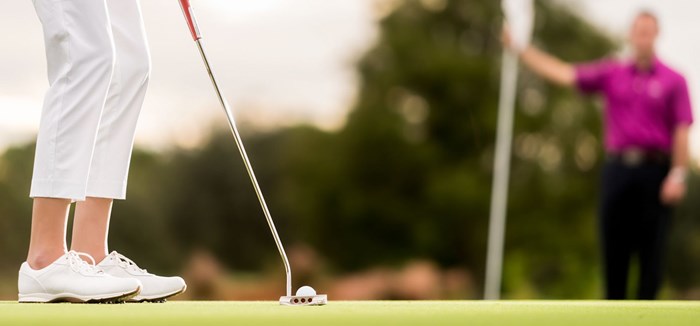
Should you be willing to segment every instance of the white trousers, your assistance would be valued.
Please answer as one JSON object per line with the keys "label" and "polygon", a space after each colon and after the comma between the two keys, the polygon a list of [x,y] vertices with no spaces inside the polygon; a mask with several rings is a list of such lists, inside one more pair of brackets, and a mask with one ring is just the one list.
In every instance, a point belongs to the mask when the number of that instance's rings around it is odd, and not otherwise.
{"label": "white trousers", "polygon": [[43,26],[45,41],[50,88],[46,94],[38,136],[31,192],[30,197],[62,198],[81,201],[88,197],[125,199],[127,179],[136,125],[147,88],[150,70],[150,56],[138,0],[34,0],[35,9]]}

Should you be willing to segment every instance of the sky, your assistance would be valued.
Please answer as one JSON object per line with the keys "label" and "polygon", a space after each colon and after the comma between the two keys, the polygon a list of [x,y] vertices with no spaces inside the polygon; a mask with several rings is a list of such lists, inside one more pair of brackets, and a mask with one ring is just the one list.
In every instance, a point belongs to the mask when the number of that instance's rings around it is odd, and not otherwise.
{"label": "sky", "polygon": [[[272,128],[300,123],[311,123],[326,129],[335,129],[343,124],[345,115],[352,106],[358,89],[358,80],[354,68],[355,61],[377,41],[377,7],[383,0],[192,0],[210,58],[227,97],[239,119],[257,128]],[[224,119],[196,49],[189,36],[176,0],[145,0],[141,2],[152,54],[153,69],[150,87],[137,132],[137,144],[156,149],[172,145],[195,146],[215,120],[220,122]],[[0,43],[4,45],[0,55],[0,149],[12,144],[31,141],[38,127],[43,94],[48,86],[41,26],[37,18],[31,1],[0,0],[3,9],[0,15]],[[694,101],[700,106],[700,22],[694,15],[700,11],[700,0],[554,0],[573,7],[586,18],[615,37],[622,39],[633,16],[641,8],[651,8],[660,15],[663,30],[659,46],[660,56],[687,75]],[[694,144],[700,144],[700,127],[693,131]],[[700,157],[700,146],[693,146],[695,155]]]}
{"label": "sky", "polygon": [[[268,128],[309,122],[330,130],[340,126],[355,97],[357,86],[354,63],[373,43],[376,33],[374,0],[193,0],[193,4],[212,64],[223,89],[239,120],[259,128]],[[173,143],[185,146],[195,145],[214,121],[221,122],[224,118],[195,45],[190,38],[178,2],[173,0],[148,0],[141,3],[152,55],[152,74],[150,86],[137,131],[137,144],[158,149]],[[32,140],[38,128],[43,95],[48,86],[42,30],[31,1],[1,0],[0,30],[13,32],[0,34],[3,49],[0,53],[0,150],[10,144]]]}

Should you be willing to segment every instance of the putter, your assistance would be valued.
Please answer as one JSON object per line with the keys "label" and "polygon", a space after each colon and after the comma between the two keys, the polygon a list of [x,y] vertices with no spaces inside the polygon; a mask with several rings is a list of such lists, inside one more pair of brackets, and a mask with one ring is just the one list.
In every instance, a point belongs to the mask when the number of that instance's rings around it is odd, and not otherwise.
{"label": "putter", "polygon": [[197,45],[203,61],[215,90],[217,96],[224,110],[237,146],[263,211],[265,217],[280,255],[283,262],[286,273],[286,295],[281,297],[279,301],[280,305],[299,306],[318,306],[327,304],[328,300],[327,295],[316,295],[315,293],[307,295],[292,295],[292,276],[290,264],[282,243],[254,172],[235,122],[234,116],[226,100],[223,95],[213,72],[202,43],[202,36],[200,31],[189,0],[179,0],[182,9],[190,31],[193,38]]}

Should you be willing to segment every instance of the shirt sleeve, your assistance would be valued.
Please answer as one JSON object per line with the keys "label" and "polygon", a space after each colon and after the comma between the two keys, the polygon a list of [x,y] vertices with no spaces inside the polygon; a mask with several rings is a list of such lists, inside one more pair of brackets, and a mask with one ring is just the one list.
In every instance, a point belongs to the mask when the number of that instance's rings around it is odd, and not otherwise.
{"label": "shirt sleeve", "polygon": [[575,66],[575,83],[578,90],[584,93],[589,94],[595,93],[603,91],[607,80],[615,65],[612,60],[607,59],[593,62],[579,64]]}
{"label": "shirt sleeve", "polygon": [[692,124],[694,119],[692,111],[692,107],[688,88],[686,79],[680,76],[680,80],[677,84],[676,88],[673,93],[672,104],[672,109],[674,120],[674,125],[676,126],[684,124],[688,125]]}

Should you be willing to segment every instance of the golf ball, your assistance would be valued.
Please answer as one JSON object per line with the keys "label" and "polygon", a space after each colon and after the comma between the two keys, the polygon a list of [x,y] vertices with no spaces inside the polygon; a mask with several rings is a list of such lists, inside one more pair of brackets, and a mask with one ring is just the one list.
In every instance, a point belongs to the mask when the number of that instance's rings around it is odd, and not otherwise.
{"label": "golf ball", "polygon": [[315,296],[316,294],[316,292],[312,287],[308,286],[303,286],[299,288],[296,293],[296,296]]}

